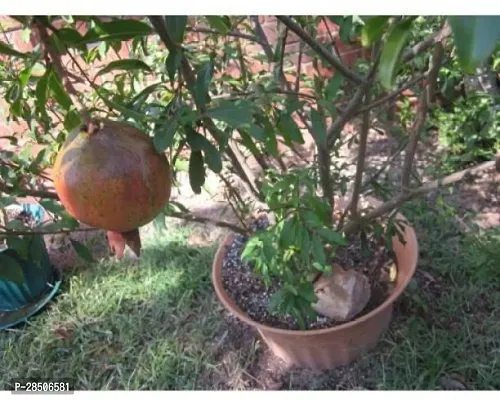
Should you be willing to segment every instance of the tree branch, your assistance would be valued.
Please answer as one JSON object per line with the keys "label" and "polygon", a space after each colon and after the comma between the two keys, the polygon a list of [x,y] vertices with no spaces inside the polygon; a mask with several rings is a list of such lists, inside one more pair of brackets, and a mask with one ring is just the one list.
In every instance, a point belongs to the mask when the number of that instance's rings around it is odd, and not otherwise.
{"label": "tree branch", "polygon": [[[363,113],[363,117],[361,130],[360,135],[360,142],[359,144],[357,161],[355,178],[351,203],[351,214],[354,219],[358,218],[358,202],[362,187],[362,182],[365,165],[366,152],[367,142],[370,125],[370,110],[368,110]],[[365,96],[365,103],[368,104],[370,100],[370,94],[368,91]]]}
{"label": "tree branch", "polygon": [[428,76],[428,73],[423,73],[417,77],[410,80],[392,92],[385,96],[363,107],[356,111],[355,115],[358,115],[374,108],[384,104],[398,97],[403,91],[416,84]]}
{"label": "tree branch", "polygon": [[171,212],[165,215],[169,217],[173,217],[193,222],[208,223],[221,227],[230,229],[235,232],[243,235],[247,235],[248,233],[246,230],[233,224],[223,221],[212,219],[212,218],[196,216],[191,214],[185,214],[177,212]]}
{"label": "tree branch", "polygon": [[[256,36],[238,32],[239,31],[232,31],[224,33],[224,36],[230,36],[238,38],[244,39],[255,42],[263,46],[263,42]],[[207,28],[203,27],[191,27],[187,26],[186,31],[195,33],[216,34],[221,34],[220,32],[214,29]]]}
{"label": "tree branch", "polygon": [[262,47],[265,54],[268,59],[268,60],[272,60],[274,57],[274,53],[271,47],[263,29],[258,19],[258,16],[251,16],[250,18],[254,24],[254,28],[256,37],[259,39],[259,43]]}
{"label": "tree branch", "polygon": [[100,230],[97,228],[85,228],[67,229],[63,229],[51,231],[40,231],[34,230],[30,231],[5,229],[7,228],[0,226],[0,236],[27,236],[52,235],[65,233],[68,234],[74,232],[78,232],[93,231]]}
{"label": "tree branch", "polygon": [[328,52],[326,48],[319,42],[313,38],[292,19],[286,16],[276,16],[282,22],[292,31],[311,47],[315,51],[333,67],[347,78],[352,81],[358,84],[366,83],[363,78],[345,66],[339,58]]}
{"label": "tree branch", "polygon": [[426,118],[427,110],[427,96],[425,91],[423,91],[420,98],[419,107],[415,121],[415,122],[411,130],[409,141],[405,154],[403,165],[401,186],[403,191],[407,190],[410,186],[410,180],[412,167],[414,158],[416,151],[417,146],[421,131],[424,126]]}
{"label": "tree branch", "polygon": [[467,177],[473,176],[479,172],[495,167],[495,160],[491,161],[488,161],[473,167],[468,168],[464,170],[456,172],[445,177],[426,183],[418,188],[414,189],[410,189],[402,193],[398,196],[382,204],[378,207],[374,209],[358,220],[353,220],[346,224],[343,230],[346,234],[353,234],[358,230],[361,224],[381,216],[392,211],[411,199],[418,197],[432,191],[451,184],[456,183]]}
{"label": "tree branch", "polygon": [[418,55],[425,51],[431,47],[435,44],[441,42],[445,39],[450,36],[452,32],[450,27],[447,23],[442,29],[425,40],[417,44],[410,49],[404,52],[400,63],[406,63],[411,60]]}
{"label": "tree branch", "polygon": [[5,184],[0,181],[0,191],[8,194],[12,194],[16,195],[20,197],[30,197],[28,196],[35,197],[53,199],[58,200],[58,195],[54,192],[40,190],[30,189],[22,188],[24,189],[17,189]]}
{"label": "tree branch", "polygon": [[436,98],[436,92],[437,80],[442,61],[444,50],[443,44],[439,41],[435,46],[432,57],[430,63],[427,80],[428,84],[427,89],[427,104],[429,105],[434,103]]}

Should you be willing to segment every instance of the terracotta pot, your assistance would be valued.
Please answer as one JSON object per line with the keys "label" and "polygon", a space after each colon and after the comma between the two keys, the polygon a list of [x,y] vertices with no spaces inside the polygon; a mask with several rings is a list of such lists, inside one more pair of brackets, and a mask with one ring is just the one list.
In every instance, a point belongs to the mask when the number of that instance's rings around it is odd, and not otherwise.
{"label": "terracotta pot", "polygon": [[[396,237],[392,238],[398,269],[396,285],[389,297],[378,307],[367,314],[347,323],[335,327],[315,330],[304,331],[280,329],[271,327],[254,321],[238,307],[222,286],[222,262],[227,248],[233,239],[232,235],[226,238],[217,251],[213,264],[212,278],[216,293],[223,306],[241,320],[256,328],[264,340],[274,353],[288,364],[319,370],[331,368],[348,364],[374,347],[382,334],[388,326],[392,316],[393,304],[401,295],[407,286],[415,272],[418,258],[418,245],[415,233],[412,227],[407,225],[405,231],[405,246]],[[370,200],[371,203],[377,202]]]}

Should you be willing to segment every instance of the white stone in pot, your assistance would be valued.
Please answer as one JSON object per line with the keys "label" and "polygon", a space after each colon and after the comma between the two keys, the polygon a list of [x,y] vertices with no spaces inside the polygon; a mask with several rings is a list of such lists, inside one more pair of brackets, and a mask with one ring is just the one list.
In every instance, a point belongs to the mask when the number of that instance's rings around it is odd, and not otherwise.
{"label": "white stone in pot", "polygon": [[317,313],[339,321],[348,321],[352,319],[364,309],[370,299],[371,293],[370,285],[366,276],[359,272],[351,269],[345,270],[338,265],[334,265],[331,276],[322,275],[314,284],[314,291],[319,300],[312,306]]}

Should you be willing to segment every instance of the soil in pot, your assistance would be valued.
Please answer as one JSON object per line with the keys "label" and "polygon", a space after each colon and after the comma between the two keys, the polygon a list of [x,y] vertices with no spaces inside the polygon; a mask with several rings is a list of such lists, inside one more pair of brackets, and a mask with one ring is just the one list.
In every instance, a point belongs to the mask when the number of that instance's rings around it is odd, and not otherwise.
{"label": "soil in pot", "polygon": [[[249,237],[235,234],[225,253],[222,264],[222,280],[224,289],[242,311],[255,321],[276,328],[299,330],[299,325],[296,319],[291,316],[282,317],[271,314],[268,310],[269,300],[279,288],[279,282],[275,281],[271,286],[266,288],[264,283],[253,271],[252,264],[241,261],[241,254]],[[330,262],[332,264],[337,264],[346,269],[354,269],[364,274],[369,280],[371,291],[371,296],[366,306],[356,318],[366,314],[373,310],[383,303],[389,296],[393,287],[391,281],[389,268],[395,264],[392,252],[388,249],[383,240],[375,241],[368,241],[363,247],[359,237],[350,237],[347,246],[340,248]],[[309,330],[321,329],[340,325],[346,322],[335,320],[325,316],[318,315],[317,320],[307,319],[307,325]],[[254,230],[266,229],[268,222],[264,216],[254,222],[253,226]]]}

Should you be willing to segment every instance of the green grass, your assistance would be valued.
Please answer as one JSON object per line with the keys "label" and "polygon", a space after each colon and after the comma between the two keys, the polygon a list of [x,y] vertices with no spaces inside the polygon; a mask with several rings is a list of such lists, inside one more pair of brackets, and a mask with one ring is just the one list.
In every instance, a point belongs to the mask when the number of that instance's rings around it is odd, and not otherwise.
{"label": "green grass", "polygon": [[18,329],[0,334],[1,363],[0,368],[0,390],[12,379],[22,377],[66,377],[76,379],[78,388],[87,389],[194,389],[199,387],[198,378],[212,363],[207,345],[221,323],[210,281],[210,269],[213,249],[196,249],[185,246],[187,231],[176,231],[145,239],[143,259],[139,265],[132,265],[122,262],[107,262],[81,268],[65,278],[61,293],[49,309]]}
{"label": "green grass", "polygon": [[[143,258],[139,264],[108,262],[80,268],[65,277],[61,293],[48,309],[17,329],[0,333],[0,390],[12,379],[21,377],[74,378],[81,389],[199,389],[263,387],[259,382],[273,372],[255,373],[266,346],[252,338],[252,332],[224,320],[210,281],[211,263],[215,248],[194,248],[187,245],[188,230],[175,230],[145,237]],[[421,254],[418,272],[410,286],[396,306],[393,322],[376,349],[351,366],[319,374],[296,368],[279,372],[277,379],[288,389],[329,389],[344,388],[395,389],[441,389],[445,378],[457,379],[469,389],[500,389],[500,229],[487,231],[479,236],[461,233],[452,217],[454,211],[441,206],[428,206],[423,200],[406,205],[404,212],[414,225],[418,234]]]}

